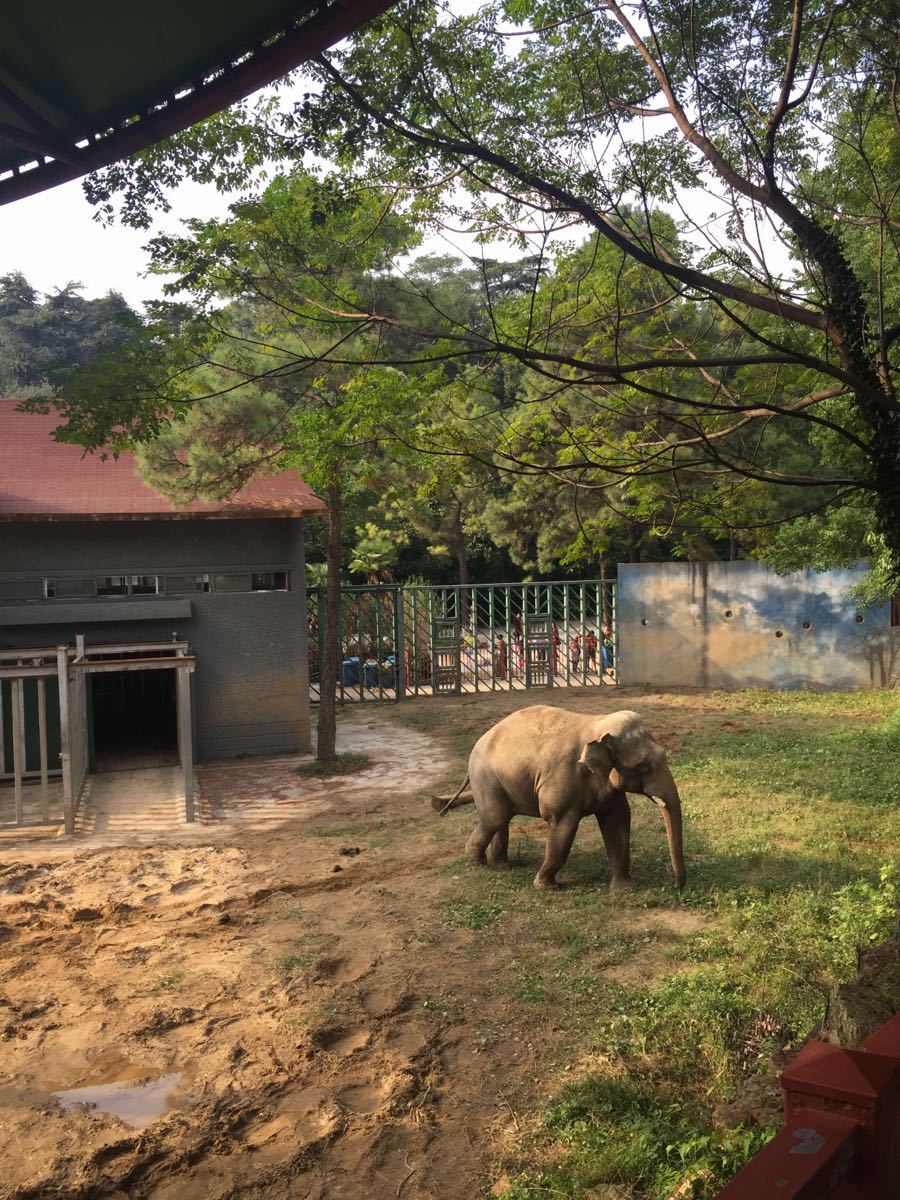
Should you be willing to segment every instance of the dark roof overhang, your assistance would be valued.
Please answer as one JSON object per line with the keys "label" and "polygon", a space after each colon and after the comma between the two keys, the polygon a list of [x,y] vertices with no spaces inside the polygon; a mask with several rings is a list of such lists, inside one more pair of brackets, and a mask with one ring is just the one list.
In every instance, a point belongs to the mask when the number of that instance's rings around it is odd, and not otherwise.
{"label": "dark roof overhang", "polygon": [[87,6],[67,0],[4,0],[0,15],[0,204],[19,199],[101,168],[183,130],[288,73],[387,9],[394,0],[241,0],[154,0],[146,6],[114,0],[95,0]]}

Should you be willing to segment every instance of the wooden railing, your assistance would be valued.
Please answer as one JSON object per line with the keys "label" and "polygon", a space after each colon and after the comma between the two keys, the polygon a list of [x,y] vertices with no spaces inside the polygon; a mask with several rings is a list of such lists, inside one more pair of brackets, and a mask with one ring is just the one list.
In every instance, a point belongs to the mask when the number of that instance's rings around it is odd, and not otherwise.
{"label": "wooden railing", "polygon": [[896,1015],[854,1051],[817,1041],[810,1042],[781,1075],[785,1101],[785,1126],[719,1194],[719,1200],[900,1200],[900,1014]]}

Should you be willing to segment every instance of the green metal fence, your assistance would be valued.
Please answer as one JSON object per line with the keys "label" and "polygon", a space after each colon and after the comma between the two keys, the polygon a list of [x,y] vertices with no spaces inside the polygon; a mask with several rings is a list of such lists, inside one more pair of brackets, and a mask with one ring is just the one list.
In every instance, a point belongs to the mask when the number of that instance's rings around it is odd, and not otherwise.
{"label": "green metal fence", "polygon": [[[339,701],[394,701],[409,697],[516,690],[530,688],[615,684],[617,667],[615,587],[611,580],[459,586],[389,585],[341,589]],[[324,589],[308,590],[309,668],[312,699],[318,700],[321,663],[320,631],[324,626]]]}

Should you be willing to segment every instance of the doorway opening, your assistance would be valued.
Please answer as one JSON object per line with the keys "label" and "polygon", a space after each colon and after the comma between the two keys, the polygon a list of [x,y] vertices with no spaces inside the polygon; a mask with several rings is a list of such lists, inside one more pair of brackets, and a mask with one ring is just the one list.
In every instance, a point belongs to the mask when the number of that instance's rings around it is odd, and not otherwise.
{"label": "doorway opening", "polygon": [[147,669],[96,673],[89,675],[92,759],[92,770],[97,773],[178,764],[176,670]]}

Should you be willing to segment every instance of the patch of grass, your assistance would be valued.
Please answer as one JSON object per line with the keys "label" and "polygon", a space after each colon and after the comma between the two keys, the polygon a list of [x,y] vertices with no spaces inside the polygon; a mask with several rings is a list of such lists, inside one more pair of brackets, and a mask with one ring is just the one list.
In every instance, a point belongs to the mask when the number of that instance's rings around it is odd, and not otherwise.
{"label": "patch of grass", "polygon": [[[823,694],[746,692],[634,699],[654,730],[665,732],[667,713],[680,738],[670,756],[684,805],[688,884],[680,896],[672,890],[662,822],[650,806],[633,797],[633,860],[640,891],[623,896],[606,893],[608,870],[594,829],[585,824],[564,872],[567,890],[548,896],[529,888],[540,845],[532,841],[519,855],[534,860],[503,874],[449,864],[447,886],[456,905],[504,905],[508,936],[528,948],[527,974],[520,959],[509,960],[498,986],[540,1014],[564,1012],[585,1050],[605,1064],[558,1093],[532,1142],[520,1146],[519,1172],[504,1164],[514,1183],[507,1200],[585,1199],[607,1194],[662,1200],[687,1180],[695,1200],[712,1197],[768,1137],[764,1129],[716,1125],[715,1109],[739,1095],[750,1076],[773,1074],[773,1059],[797,1043],[822,1018],[831,989],[855,975],[858,950],[891,936],[900,899],[900,809],[892,802],[900,792],[900,717],[896,693]],[[607,968],[635,960],[631,987],[603,975]]]}
{"label": "patch of grass", "polygon": [[309,836],[325,838],[355,839],[365,839],[369,845],[388,845],[398,831],[411,823],[411,817],[397,816],[389,818],[380,818],[375,821],[349,821],[345,823],[325,826],[316,826],[308,831]]}
{"label": "patch of grass", "polygon": [[336,988],[329,994],[305,1008],[292,1008],[283,1016],[284,1023],[298,1029],[309,1031],[338,1024],[346,1020],[349,1013],[358,1001],[352,985],[343,984]]}
{"label": "patch of grass", "polygon": [[300,765],[294,770],[297,775],[304,778],[317,778],[321,779],[352,774],[362,770],[372,765],[374,760],[369,754],[358,751],[348,751],[337,754],[332,760],[321,761],[317,759]]}
{"label": "patch of grass", "polygon": [[511,990],[511,994],[516,999],[531,1004],[541,1003],[546,999],[547,991],[544,981],[540,974],[534,973],[527,973],[517,980]]}
{"label": "patch of grass", "polygon": [[481,930],[494,926],[505,916],[506,908],[502,904],[453,902],[448,906],[444,920],[448,928],[467,928],[473,930]]}
{"label": "patch of grass", "polygon": [[159,976],[153,985],[152,991],[174,991],[181,987],[184,980],[184,972],[179,969],[173,969]]}
{"label": "patch of grass", "polygon": [[305,973],[313,963],[314,958],[313,954],[300,952],[281,955],[276,961],[275,965],[279,974],[287,978],[295,978]]}
{"label": "patch of grass", "polygon": [[544,1146],[555,1144],[563,1150],[563,1159],[548,1169],[524,1174],[505,1195],[508,1200],[543,1200],[547,1197],[583,1198],[605,1194],[597,1189],[614,1185],[617,1196],[632,1193],[651,1200],[667,1198],[685,1177],[695,1180],[690,1196],[710,1196],[709,1181],[729,1176],[771,1136],[771,1130],[739,1126],[718,1134],[696,1134],[691,1114],[656,1082],[648,1079],[599,1077],[595,1074],[564,1089],[546,1113],[540,1141]]}

